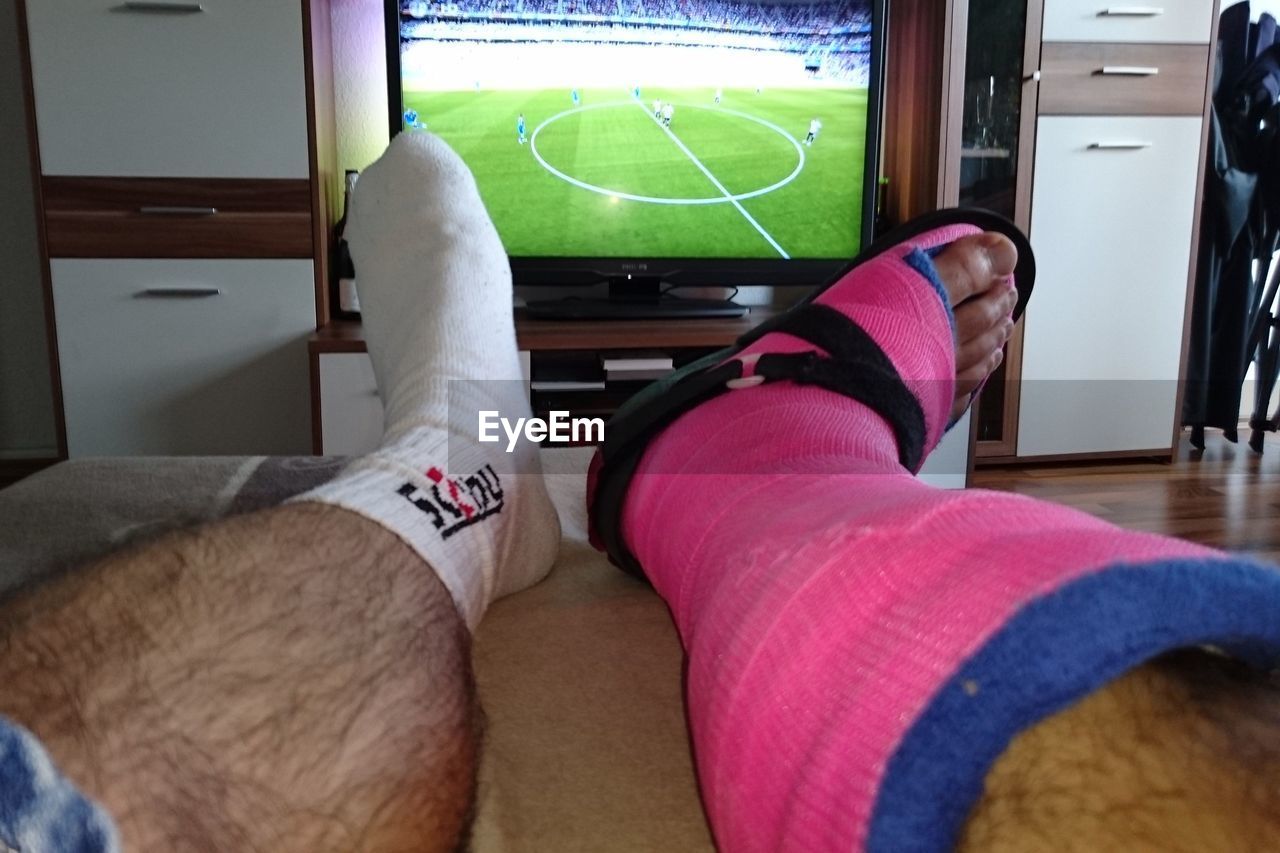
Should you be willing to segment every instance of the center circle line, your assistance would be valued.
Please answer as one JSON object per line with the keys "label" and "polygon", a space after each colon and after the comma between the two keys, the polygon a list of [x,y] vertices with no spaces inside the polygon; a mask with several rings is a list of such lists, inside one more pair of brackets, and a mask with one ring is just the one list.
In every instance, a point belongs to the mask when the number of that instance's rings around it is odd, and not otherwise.
{"label": "center circle line", "polygon": [[634,101],[613,101],[574,108],[560,112],[544,120],[531,133],[529,141],[531,153],[542,167],[558,178],[580,188],[600,194],[638,202],[673,205],[702,205],[731,203],[757,197],[777,190],[793,181],[803,169],[806,160],[802,145],[786,130],[771,122],[744,112],[721,107],[711,108],[685,104],[672,104],[681,108],[700,109],[732,115],[755,122],[779,134],[794,147],[798,155],[798,161],[793,171],[786,177],[768,186],[743,193],[701,198],[669,198],[637,195],[584,182],[558,169],[546,161],[537,148],[537,137],[547,126],[567,116],[590,110],[634,106]]}

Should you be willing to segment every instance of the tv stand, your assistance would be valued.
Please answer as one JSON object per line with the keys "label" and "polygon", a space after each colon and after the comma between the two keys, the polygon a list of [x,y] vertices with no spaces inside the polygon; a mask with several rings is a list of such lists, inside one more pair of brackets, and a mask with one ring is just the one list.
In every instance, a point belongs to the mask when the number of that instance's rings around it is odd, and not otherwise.
{"label": "tv stand", "polygon": [[658,278],[639,278],[627,276],[608,279],[608,298],[589,298],[565,297],[560,299],[535,301],[527,304],[526,312],[529,317],[540,319],[569,320],[624,320],[680,318],[735,318],[744,316],[748,309],[729,300],[681,298],[664,291],[664,282]]}

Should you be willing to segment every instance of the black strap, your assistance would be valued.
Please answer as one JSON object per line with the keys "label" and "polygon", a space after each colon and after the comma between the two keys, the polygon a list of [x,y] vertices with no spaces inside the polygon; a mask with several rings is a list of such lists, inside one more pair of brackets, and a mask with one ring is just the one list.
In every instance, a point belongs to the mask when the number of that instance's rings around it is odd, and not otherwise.
{"label": "black strap", "polygon": [[[662,384],[656,383],[645,390],[639,403],[627,403],[625,417],[620,409],[606,428],[606,441],[602,449],[602,463],[594,503],[594,516],[601,521],[594,526],[601,543],[615,565],[642,580],[645,576],[641,567],[622,541],[621,522],[622,505],[633,474],[650,440],[678,417],[703,402],[726,391],[726,382],[742,376],[743,364],[735,358],[685,376],[679,381]],[[722,352],[711,355],[723,359],[728,355]]]}
{"label": "black strap", "polygon": [[754,371],[770,380],[786,379],[802,384],[813,384],[844,395],[870,407],[888,421],[897,439],[900,462],[914,472],[922,459],[926,433],[925,416],[919,402],[903,382],[892,362],[873,338],[845,314],[825,304],[809,303],[788,313],[771,329],[800,338],[826,351],[830,357],[825,358],[815,353],[792,355],[775,354],[762,356]]}
{"label": "black strap", "polygon": [[804,385],[813,385],[841,394],[867,406],[887,421],[897,440],[900,463],[910,471],[916,471],[922,461],[926,432],[925,416],[919,402],[892,367],[887,371],[873,359],[859,358],[831,358],[811,352],[805,353],[763,355],[756,364],[754,372],[770,381],[787,380]]}
{"label": "black strap", "polygon": [[648,442],[665,426],[701,402],[725,391],[724,382],[741,375],[743,365],[733,356],[771,331],[785,331],[831,354],[764,355],[754,369],[768,381],[783,379],[816,385],[850,397],[877,411],[889,422],[898,441],[900,462],[913,471],[919,466],[925,434],[924,414],[882,350],[862,330],[834,309],[822,309],[814,300],[859,266],[921,234],[937,228],[962,223],[1007,235],[1018,249],[1018,263],[1014,275],[1020,297],[1013,313],[1015,321],[1022,313],[1035,281],[1035,258],[1026,236],[1002,215],[974,208],[940,210],[922,215],[881,236],[807,296],[802,303],[750,330],[731,347],[686,366],[666,381],[654,384],[624,405],[609,423],[594,505],[594,528],[615,563],[641,578],[644,574],[621,540],[620,518],[627,487]]}
{"label": "black strap", "polygon": [[784,315],[781,321],[772,330],[792,335],[815,345],[837,359],[866,359],[882,370],[892,373],[896,371],[891,361],[871,336],[851,319],[836,309],[824,304],[810,303]]}

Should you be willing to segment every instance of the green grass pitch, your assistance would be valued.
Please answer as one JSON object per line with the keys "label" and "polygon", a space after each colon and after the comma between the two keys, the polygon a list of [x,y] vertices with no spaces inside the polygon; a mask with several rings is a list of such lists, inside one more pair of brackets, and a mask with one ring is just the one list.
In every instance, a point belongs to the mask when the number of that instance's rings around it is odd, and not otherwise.
{"label": "green grass pitch", "polygon": [[[569,88],[553,90],[511,91],[404,92],[405,105],[419,111],[419,121],[452,145],[469,164],[509,253],[514,256],[752,258],[794,258],[852,258],[860,239],[867,92],[865,88],[725,89],[719,107],[713,104],[714,89],[642,89],[643,110],[627,91],[581,89],[582,108],[574,111]],[[800,161],[794,144],[776,130],[729,111],[737,111],[771,123],[802,143],[813,117],[824,125],[813,147],[803,147],[804,165],[794,179],[769,193],[731,203],[674,204],[632,200],[582,188],[552,173],[536,159],[530,144],[518,144],[515,121],[521,112],[539,153],[548,164],[572,179],[614,192],[679,201],[723,196],[749,193],[787,179]],[[648,114],[654,98],[676,105],[671,130],[688,151],[683,150]]]}

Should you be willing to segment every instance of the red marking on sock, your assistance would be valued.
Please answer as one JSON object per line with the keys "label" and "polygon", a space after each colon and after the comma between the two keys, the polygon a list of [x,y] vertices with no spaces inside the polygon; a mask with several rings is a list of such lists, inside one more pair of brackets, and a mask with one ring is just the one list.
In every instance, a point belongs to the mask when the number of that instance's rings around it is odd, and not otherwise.
{"label": "red marking on sock", "polygon": [[460,498],[460,491],[455,481],[451,479],[448,482],[450,497],[462,510],[466,518],[470,519],[475,512],[475,508],[471,506]]}
{"label": "red marking on sock", "polygon": [[435,483],[439,484],[445,477],[439,469],[432,467],[425,472],[427,477]]}

